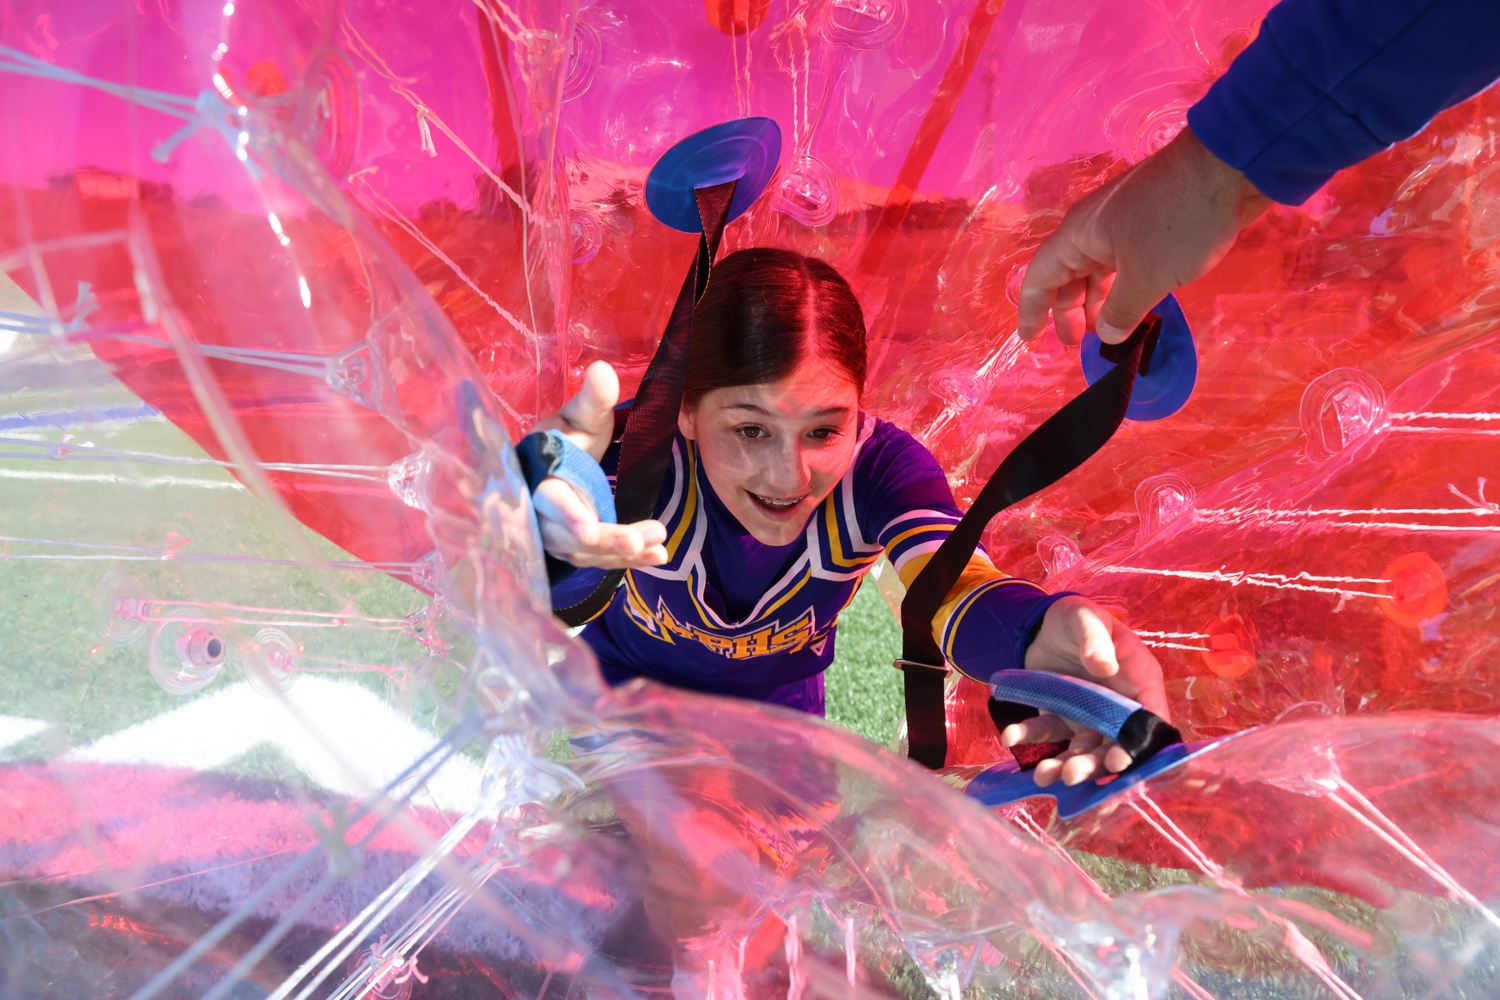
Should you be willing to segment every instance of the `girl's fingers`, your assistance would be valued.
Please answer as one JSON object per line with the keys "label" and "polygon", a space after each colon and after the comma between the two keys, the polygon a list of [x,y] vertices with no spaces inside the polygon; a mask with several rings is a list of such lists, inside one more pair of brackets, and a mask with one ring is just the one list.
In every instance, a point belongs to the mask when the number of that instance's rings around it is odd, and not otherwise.
{"label": "girl's fingers", "polygon": [[1046,787],[1054,783],[1061,774],[1063,762],[1057,758],[1052,758],[1038,763],[1032,772],[1035,784],[1040,787]]}
{"label": "girl's fingers", "polygon": [[1109,741],[1096,732],[1085,730],[1076,736],[1067,750],[1057,758],[1060,764],[1060,777],[1065,785],[1074,785],[1094,775],[1101,767],[1104,754],[1103,748]]}
{"label": "girl's fingers", "polygon": [[1077,785],[1099,773],[1103,768],[1102,759],[1104,755],[1102,751],[1094,751],[1069,758],[1064,764],[1061,770],[1061,777],[1064,784],[1068,786]]}
{"label": "girl's fingers", "polygon": [[1057,757],[1038,765],[1037,771],[1041,773],[1047,764],[1045,778],[1039,773],[1037,779],[1037,785],[1050,784],[1060,777],[1065,785],[1072,786],[1107,773],[1120,773],[1132,764],[1131,756],[1118,744],[1095,733],[1087,732],[1075,737],[1073,746]]}
{"label": "girl's fingers", "polygon": [[658,520],[645,520],[628,525],[605,524],[600,522],[592,504],[567,482],[550,477],[542,483],[533,495],[533,502],[544,528],[543,539],[547,550],[560,557],[566,553],[595,552],[600,555],[619,555],[633,557],[644,550],[662,545],[666,537],[666,528]]}
{"label": "girl's fingers", "polygon": [[665,551],[658,548],[645,550],[633,557],[603,556],[588,554],[569,556],[565,561],[580,568],[603,569],[607,570],[620,569],[634,569],[660,565],[667,560]]}
{"label": "girl's fingers", "polygon": [[1074,738],[1072,747],[1056,757],[1037,766],[1037,784],[1045,786],[1060,778],[1067,785],[1071,786],[1106,773],[1120,773],[1132,764],[1131,756],[1114,741],[1089,731],[1084,731]]}
{"label": "girl's fingers", "polygon": [[597,543],[601,525],[592,504],[583,498],[576,489],[562,479],[550,478],[542,483],[533,494],[533,503],[541,520],[554,522],[578,539],[580,545],[587,549]]}
{"label": "girl's fingers", "polygon": [[[665,529],[658,521],[649,520],[630,525],[600,524],[589,507],[579,517],[568,517],[566,513],[580,514],[564,499],[555,504],[560,519],[548,515],[553,503],[538,504],[539,521],[544,547],[548,553],[575,566],[607,569],[658,566],[668,561],[664,545]],[[571,487],[561,484],[570,493]]]}
{"label": "girl's fingers", "polygon": [[647,546],[659,546],[666,541],[667,533],[665,527],[660,521],[652,519],[636,522],[629,526],[640,532],[643,542]]}
{"label": "girl's fingers", "polygon": [[1104,756],[1104,764],[1105,770],[1111,773],[1118,773],[1129,767],[1133,762],[1129,753],[1118,744],[1112,742]]}
{"label": "girl's fingers", "polygon": [[[642,522],[638,525],[600,525],[600,543],[593,549],[597,554],[613,556],[630,560],[630,565],[655,565],[665,561],[666,551],[660,543],[647,536],[641,525],[653,525],[657,522]],[[644,562],[638,561],[649,552],[659,553],[661,559]]]}
{"label": "girl's fingers", "polygon": [[1074,731],[1065,721],[1056,715],[1044,714],[1007,726],[1001,734],[1002,745],[1008,748],[1020,744],[1054,742],[1059,742],[1073,738]]}
{"label": "girl's fingers", "polygon": [[1117,773],[1129,767],[1132,762],[1130,755],[1114,741],[1088,730],[1074,731],[1058,717],[1043,716],[1006,727],[1001,738],[1003,745],[1009,748],[1021,744],[1070,741],[1069,748],[1056,757],[1038,764],[1036,771],[1036,784],[1046,786],[1061,777],[1065,784],[1072,785],[1100,773]]}
{"label": "girl's fingers", "polygon": [[585,546],[565,524],[543,517],[539,521],[543,546],[549,554],[577,565],[583,565],[575,561],[578,556],[591,551],[589,547]]}
{"label": "girl's fingers", "polygon": [[1039,763],[1034,772],[1036,784],[1044,787],[1051,784],[1061,776],[1068,785],[1077,782],[1066,780],[1071,773],[1067,766],[1071,761],[1088,756],[1099,746],[1103,739],[1100,735],[1088,730],[1081,730],[1074,736],[1068,749],[1058,756]]}

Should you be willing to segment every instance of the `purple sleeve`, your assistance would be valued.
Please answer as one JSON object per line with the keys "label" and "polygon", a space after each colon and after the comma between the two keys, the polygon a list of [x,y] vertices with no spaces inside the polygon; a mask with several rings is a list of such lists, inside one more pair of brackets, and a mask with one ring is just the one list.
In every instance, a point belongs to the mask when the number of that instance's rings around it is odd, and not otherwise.
{"label": "purple sleeve", "polygon": [[1036,636],[1046,612],[1057,601],[1072,594],[1065,592],[1050,594],[1029,581],[1009,577],[978,586],[955,610],[945,632],[943,647],[946,658],[966,675],[985,683],[999,670],[1025,668],[1025,653]]}
{"label": "purple sleeve", "polygon": [[885,554],[900,573],[913,557],[934,552],[961,517],[943,470],[929,451],[915,438],[891,424],[880,420],[860,451],[855,470],[857,517],[865,535],[885,548]]}
{"label": "purple sleeve", "polygon": [[1500,75],[1500,4],[1493,0],[1284,0],[1269,11],[1256,38],[1188,114],[1188,124],[1205,147],[1247,177],[1264,195],[1284,204],[1301,204],[1342,168],[1353,165],[1420,131],[1434,115],[1490,86]]}
{"label": "purple sleeve", "polygon": [[[935,551],[961,517],[943,471],[929,451],[908,433],[882,421],[862,448],[857,467],[860,524],[869,526],[898,572],[914,557]],[[968,675],[985,682],[996,670],[1024,667],[1024,655],[1048,607],[1065,594],[1050,595],[1035,584],[1018,578],[1000,578],[977,586],[958,604],[944,627],[942,648],[950,661]]]}

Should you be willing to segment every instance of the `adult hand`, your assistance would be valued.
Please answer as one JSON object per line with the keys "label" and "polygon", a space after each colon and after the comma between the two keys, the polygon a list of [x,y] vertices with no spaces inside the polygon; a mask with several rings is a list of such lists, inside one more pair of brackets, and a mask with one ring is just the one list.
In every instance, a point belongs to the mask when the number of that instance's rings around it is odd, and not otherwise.
{"label": "adult hand", "polygon": [[[646,520],[627,525],[601,523],[591,500],[561,478],[549,477],[532,493],[545,550],[553,556],[579,567],[632,568],[660,565],[666,561],[665,528],[658,520]],[[596,361],[586,370],[582,387],[558,412],[539,423],[533,430],[557,430],[599,462],[610,445],[614,426],[614,408],[619,396],[618,377],[608,362]]]}
{"label": "adult hand", "polygon": [[[1133,699],[1164,720],[1171,721],[1161,668],[1154,656],[1128,626],[1088,599],[1070,595],[1054,603],[1047,611],[1040,628],[1025,656],[1025,669],[1045,670],[1092,680]],[[1113,740],[1048,713],[1007,727],[1001,735],[1002,744],[1009,747],[1022,743],[1071,741],[1069,748],[1058,757],[1040,762],[1033,773],[1038,786],[1050,785],[1060,777],[1066,785],[1074,785],[1104,772],[1120,772],[1132,763],[1129,754]]]}
{"label": "adult hand", "polygon": [[1051,312],[1060,341],[1075,345],[1092,329],[1108,344],[1123,342],[1151,309],[1168,294],[1206,274],[1230,251],[1240,231],[1272,205],[1241,173],[1217,158],[1186,127],[1172,142],[1070,207],[1058,229],[1039,246],[1025,274],[1019,298],[1019,336],[1030,342],[1041,333]]}

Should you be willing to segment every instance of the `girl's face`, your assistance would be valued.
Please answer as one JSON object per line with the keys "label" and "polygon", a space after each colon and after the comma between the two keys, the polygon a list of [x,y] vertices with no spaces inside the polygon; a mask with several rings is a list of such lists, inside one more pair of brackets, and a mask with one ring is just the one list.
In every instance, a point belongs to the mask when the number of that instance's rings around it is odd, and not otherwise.
{"label": "girl's face", "polygon": [[782,382],[722,388],[705,393],[694,409],[683,408],[678,424],[685,438],[696,442],[703,469],[716,494],[758,542],[775,547],[790,544],[802,533],[811,515],[836,486],[852,462],[857,433],[859,395],[850,380],[836,365],[811,357]]}

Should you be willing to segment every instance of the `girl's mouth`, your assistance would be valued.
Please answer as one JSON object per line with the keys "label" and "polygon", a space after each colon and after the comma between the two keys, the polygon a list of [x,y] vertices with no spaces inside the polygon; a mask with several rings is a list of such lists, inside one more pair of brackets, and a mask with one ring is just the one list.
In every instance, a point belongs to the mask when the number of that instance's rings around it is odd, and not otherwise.
{"label": "girl's mouth", "polygon": [[762,495],[747,491],[752,498],[763,511],[775,515],[788,513],[798,506],[810,494],[804,494],[793,497],[774,497]]}

